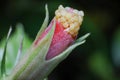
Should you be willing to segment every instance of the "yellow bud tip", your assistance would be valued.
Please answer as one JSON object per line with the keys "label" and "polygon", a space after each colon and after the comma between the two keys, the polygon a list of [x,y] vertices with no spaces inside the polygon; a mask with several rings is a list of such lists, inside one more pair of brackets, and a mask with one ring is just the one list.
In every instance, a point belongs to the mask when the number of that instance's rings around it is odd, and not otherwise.
{"label": "yellow bud tip", "polygon": [[65,30],[66,31],[74,37],[77,36],[78,32],[80,28],[81,23],[82,24],[84,13],[83,11],[79,11],[75,9],[69,7],[65,7],[65,9],[61,4],[56,11],[55,14],[56,21],[57,19],[63,26]]}

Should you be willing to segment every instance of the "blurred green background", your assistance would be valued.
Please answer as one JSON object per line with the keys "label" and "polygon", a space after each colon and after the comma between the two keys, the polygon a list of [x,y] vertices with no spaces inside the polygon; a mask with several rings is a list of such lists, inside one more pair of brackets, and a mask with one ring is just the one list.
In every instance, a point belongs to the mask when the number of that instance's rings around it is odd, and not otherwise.
{"label": "blurred green background", "polygon": [[46,3],[48,4],[50,16],[50,20],[54,17],[54,13],[57,8],[61,3],[65,8],[65,6],[69,6],[75,8],[79,10],[83,10],[85,14],[83,24],[82,24],[80,32],[78,36],[79,37],[89,32],[91,33],[90,37],[87,39],[86,43],[81,46],[77,47],[70,55],[69,57],[60,64],[57,67],[49,76],[49,80],[120,80],[120,21],[120,9],[119,11],[120,5],[118,0],[66,0],[18,0],[0,0],[0,40],[5,37],[7,33],[10,26],[14,27],[13,28],[13,32],[14,32],[16,27],[15,27],[17,23],[21,22],[24,26],[25,31],[27,35],[32,39],[33,41],[44,19],[45,15],[45,10],[44,8]]}

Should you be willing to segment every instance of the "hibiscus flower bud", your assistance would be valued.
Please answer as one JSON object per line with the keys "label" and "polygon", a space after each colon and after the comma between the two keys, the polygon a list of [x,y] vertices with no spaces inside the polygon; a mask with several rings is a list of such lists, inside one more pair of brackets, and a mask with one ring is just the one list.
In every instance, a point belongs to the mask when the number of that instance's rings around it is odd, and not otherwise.
{"label": "hibiscus flower bud", "polygon": [[84,14],[83,11],[79,11],[75,9],[68,7],[64,8],[61,4],[58,9],[55,12],[55,16],[54,18],[48,27],[42,34],[42,36],[41,36],[36,40],[35,44],[36,46],[38,42],[48,33],[51,28],[53,24],[53,22],[54,20],[56,24],[54,33],[50,47],[48,52],[46,56],[47,61],[48,60],[56,56],[62,52],[72,44],[76,38],[77,35],[80,28],[80,26],[82,23]]}
{"label": "hibiscus flower bud", "polygon": [[58,9],[55,12],[55,16],[47,28],[48,20],[48,10],[46,5],[46,17],[40,30],[37,35],[37,36],[31,47],[28,51],[18,63],[13,70],[11,74],[6,80],[44,80],[57,65],[67,57],[74,48],[84,43],[86,38],[89,36],[89,33],[80,38],[76,40],[77,35],[80,28],[81,22],[82,24],[84,14],[83,11],[79,11],[75,9],[68,7],[64,8],[61,4]]}

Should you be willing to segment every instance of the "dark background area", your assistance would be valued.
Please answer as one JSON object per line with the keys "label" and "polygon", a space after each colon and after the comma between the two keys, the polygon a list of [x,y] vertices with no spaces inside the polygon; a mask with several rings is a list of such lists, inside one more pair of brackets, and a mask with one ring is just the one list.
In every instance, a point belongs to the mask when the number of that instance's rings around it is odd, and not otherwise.
{"label": "dark background area", "polygon": [[85,14],[83,24],[82,24],[80,32],[78,36],[79,37],[89,32],[91,33],[90,37],[87,39],[86,43],[78,47],[71,53],[69,57],[62,62],[57,67],[51,74],[49,77],[49,80],[120,80],[120,5],[118,0],[48,0],[0,0],[0,40],[6,35],[10,26],[12,26],[14,31],[15,25],[19,22],[23,24],[24,26],[25,31],[29,36],[30,38],[34,39],[44,19],[45,15],[45,8],[44,8],[46,3],[48,4],[50,16],[50,20],[54,17],[54,13],[57,8],[61,3],[64,7],[69,6],[79,10],[83,10]]}

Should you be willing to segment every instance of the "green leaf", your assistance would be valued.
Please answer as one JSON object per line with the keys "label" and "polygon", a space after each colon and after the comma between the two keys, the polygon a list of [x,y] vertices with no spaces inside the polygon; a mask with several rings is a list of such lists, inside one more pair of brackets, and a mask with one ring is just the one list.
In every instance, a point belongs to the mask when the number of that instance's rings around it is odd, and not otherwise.
{"label": "green leaf", "polygon": [[15,65],[19,62],[22,54],[23,44],[23,37],[20,42],[20,47],[19,47],[16,59]]}
{"label": "green leaf", "polygon": [[[22,24],[18,23],[20,24],[17,24],[16,29],[14,33],[15,34],[12,34],[7,45],[6,56],[6,70],[7,74],[10,74],[12,69],[14,68],[15,64],[18,51],[21,43],[20,43],[24,35],[23,48],[22,53],[22,57],[30,46],[32,42],[32,41],[26,34],[25,35],[23,30],[22,26],[23,28]],[[1,62],[1,57],[3,54],[2,53],[4,49],[4,47],[5,39],[3,39],[0,43],[1,44],[0,47],[0,64]]]}
{"label": "green leaf", "polygon": [[1,62],[1,73],[2,77],[4,75],[6,75],[6,50],[8,42],[12,29],[11,27],[10,27],[7,37],[5,43],[3,54]]}

